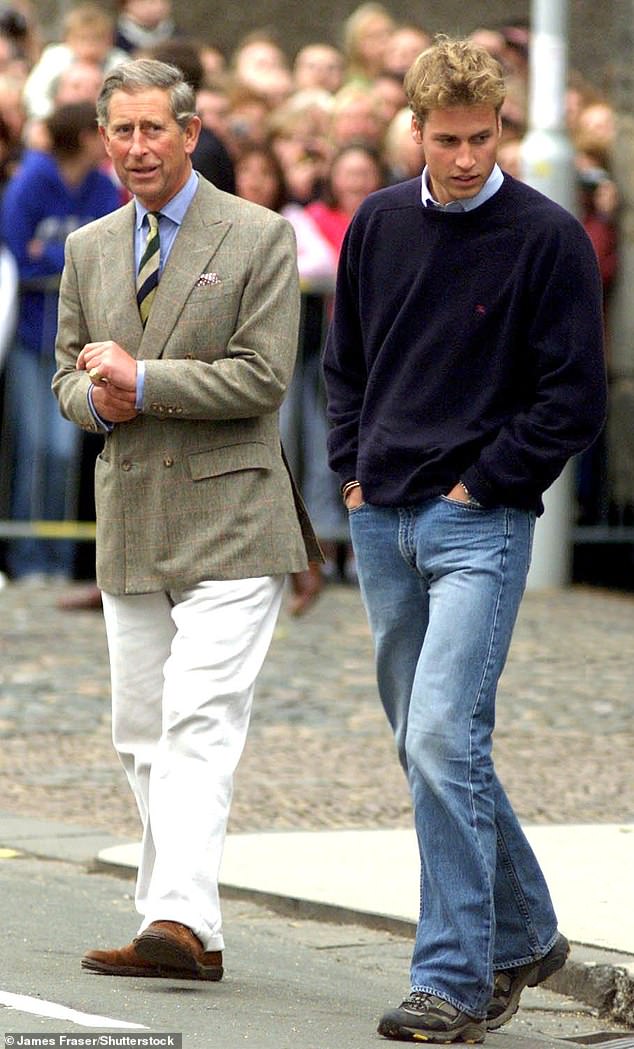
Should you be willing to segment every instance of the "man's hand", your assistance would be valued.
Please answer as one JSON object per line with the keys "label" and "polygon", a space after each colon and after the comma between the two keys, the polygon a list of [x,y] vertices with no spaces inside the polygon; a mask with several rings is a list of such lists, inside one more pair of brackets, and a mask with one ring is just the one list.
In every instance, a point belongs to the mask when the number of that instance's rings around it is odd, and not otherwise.
{"label": "man's hand", "polygon": [[80,352],[77,359],[76,368],[86,370],[94,384],[112,384],[120,389],[134,392],[136,388],[136,360],[119,345],[111,341],[86,344]]}
{"label": "man's hand", "polygon": [[101,418],[109,422],[118,423],[130,421],[139,414],[135,406],[136,398],[136,360],[119,345],[111,341],[86,344],[77,357],[76,368],[80,370],[86,370],[93,384],[92,399],[94,407]]}
{"label": "man's hand", "polygon": [[355,509],[363,504],[364,500],[362,489],[360,485],[356,485],[346,494],[344,504],[347,510]]}
{"label": "man's hand", "polygon": [[447,498],[453,501],[458,501],[468,503],[469,501],[469,494],[462,483],[457,483],[447,494]]}
{"label": "man's hand", "polygon": [[135,418],[139,413],[135,406],[136,398],[136,391],[125,390],[110,382],[106,383],[93,383],[92,400],[95,409],[100,417],[108,422],[115,423],[127,422]]}

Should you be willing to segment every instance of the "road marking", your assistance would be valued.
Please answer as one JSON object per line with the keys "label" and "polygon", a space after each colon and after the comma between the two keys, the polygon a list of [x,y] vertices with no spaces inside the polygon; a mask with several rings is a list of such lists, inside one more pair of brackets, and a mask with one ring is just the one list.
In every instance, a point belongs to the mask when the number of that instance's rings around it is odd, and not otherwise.
{"label": "road marking", "polygon": [[149,1029],[143,1025],[127,1022],[106,1017],[74,1010],[53,1002],[25,995],[0,991],[0,1004],[8,1008],[28,1013],[72,1022],[85,1027],[99,1027],[129,1029]]}

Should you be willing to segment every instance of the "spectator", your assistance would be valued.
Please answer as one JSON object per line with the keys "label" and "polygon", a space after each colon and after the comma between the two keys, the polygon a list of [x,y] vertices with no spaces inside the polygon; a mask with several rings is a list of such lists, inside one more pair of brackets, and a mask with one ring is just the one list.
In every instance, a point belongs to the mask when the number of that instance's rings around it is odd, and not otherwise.
{"label": "spectator", "polygon": [[[61,106],[78,102],[89,102],[96,104],[103,79],[103,72],[100,66],[93,62],[78,60],[62,71],[52,87],[52,96],[53,110]],[[25,131],[25,141],[29,148],[48,152],[50,145],[45,119],[31,119]]]}
{"label": "spectator", "polygon": [[386,53],[392,33],[395,27],[393,20],[386,8],[382,4],[370,1],[363,3],[349,16],[344,24],[344,53],[346,61],[346,81],[368,86],[384,68]]}
{"label": "spectator", "polygon": [[522,167],[522,138],[508,136],[500,145],[498,149],[497,161],[502,171],[507,173],[516,178],[521,180],[523,176]]}
{"label": "spectator", "polygon": [[10,44],[13,52],[12,67],[9,71],[24,78],[27,72],[37,61],[41,53],[41,35],[40,30],[29,3],[21,2],[14,6],[3,4],[0,13],[0,36]]}
{"label": "spectator", "polygon": [[424,152],[422,146],[412,133],[412,116],[410,108],[406,106],[397,113],[389,124],[385,138],[384,156],[389,172],[389,183],[395,183],[420,175],[424,165]]}
{"label": "spectator", "polygon": [[51,113],[53,106],[53,94],[55,85],[61,73],[75,61],[79,60],[98,64],[104,73],[126,58],[126,53],[113,45],[114,35],[113,19],[100,7],[92,3],[84,3],[70,10],[64,18],[64,38],[62,43],[52,44],[45,48],[38,62],[31,72],[24,88],[24,99],[29,117],[42,118]]}
{"label": "spectator", "polygon": [[7,74],[0,76],[0,114],[9,132],[12,141],[15,147],[20,147],[27,120],[23,99],[24,81],[12,75]]}
{"label": "spectator", "polygon": [[0,183],[3,183],[15,168],[20,158],[23,148],[24,135],[26,124],[26,115],[22,100],[22,91],[24,82],[8,74],[0,76]]}
{"label": "spectator", "polygon": [[271,149],[265,146],[252,145],[245,148],[236,161],[235,170],[237,196],[280,213],[286,202],[286,191],[282,169],[277,158]]}
{"label": "spectator", "polygon": [[601,95],[597,88],[577,70],[573,70],[569,73],[565,104],[567,129],[573,137],[577,131],[579,117],[583,109],[597,102],[603,101]]}
{"label": "spectator", "polygon": [[119,0],[116,26],[115,45],[129,55],[133,55],[137,52],[145,52],[173,38],[177,32],[172,16],[172,6],[170,0]]}
{"label": "spectator", "polygon": [[334,95],[343,84],[344,66],[344,58],[342,53],[332,45],[324,43],[313,43],[301,48],[296,57],[293,68],[294,86],[297,91],[314,88],[323,89]]}
{"label": "spectator", "polygon": [[232,144],[232,156],[237,156],[242,149],[252,144],[264,145],[268,137],[268,123],[272,110],[271,106],[265,97],[258,92],[236,81],[229,91],[230,108],[229,125],[229,132]]}
{"label": "spectator", "polygon": [[407,101],[402,78],[399,74],[383,71],[375,78],[370,87],[370,93],[377,103],[377,110],[383,123],[386,127],[401,109],[407,105]]}
{"label": "spectator", "polygon": [[410,66],[418,55],[430,45],[432,41],[430,34],[418,24],[408,22],[396,26],[390,36],[384,54],[382,71],[397,76],[402,80]]}
{"label": "spectator", "polygon": [[613,147],[615,135],[615,116],[613,107],[605,100],[597,100],[583,107],[578,115],[575,133],[578,136],[586,136],[602,148],[609,151]]}
{"label": "spectator", "polygon": [[279,84],[281,78],[288,76],[289,85],[292,86],[292,78],[286,57],[274,34],[262,29],[250,33],[242,39],[233,54],[230,65],[232,76],[237,85],[241,85],[263,95],[267,96],[267,89],[270,84]]}
{"label": "spectator", "polygon": [[[6,417],[13,442],[13,488],[11,498],[12,517],[18,520],[43,519],[61,520],[66,516],[72,473],[77,456],[79,431],[60,416],[50,386],[55,369],[54,350],[57,309],[57,290],[64,259],[64,245],[67,234],[82,225],[115,209],[120,202],[113,182],[98,170],[105,154],[97,128],[95,107],[85,102],[58,108],[47,120],[51,154],[27,151],[22,165],[7,185],[2,205],[1,232],[16,261],[22,288],[16,340],[8,355],[6,383]],[[8,566],[13,577],[19,580],[72,575],[74,548],[68,541],[17,539],[9,543]]]}
{"label": "spectator", "polygon": [[348,143],[333,158],[327,186],[322,199],[307,205],[306,210],[338,255],[349,223],[357,208],[368,195],[386,184],[386,171],[378,153],[364,143]]}
{"label": "spectator", "polygon": [[231,105],[226,87],[218,81],[203,81],[202,86],[196,91],[196,109],[203,127],[209,128],[224,144],[229,151],[231,139],[229,125]]}
{"label": "spectator", "polygon": [[271,114],[268,124],[268,136],[270,144],[282,166],[289,198],[304,205],[317,197],[328,173],[332,156],[332,149],[328,135],[333,102],[332,96],[323,89],[307,89],[295,93],[283,107],[279,107]]}
{"label": "spectator", "polygon": [[220,47],[212,43],[205,42],[200,45],[200,58],[203,66],[204,82],[206,85],[217,81],[224,80],[226,76],[226,59],[224,53]]}
{"label": "spectator", "polygon": [[330,135],[334,148],[338,150],[353,142],[363,142],[376,149],[381,149],[386,129],[386,125],[382,115],[381,106],[369,87],[350,83],[343,87],[334,98],[330,131]]}

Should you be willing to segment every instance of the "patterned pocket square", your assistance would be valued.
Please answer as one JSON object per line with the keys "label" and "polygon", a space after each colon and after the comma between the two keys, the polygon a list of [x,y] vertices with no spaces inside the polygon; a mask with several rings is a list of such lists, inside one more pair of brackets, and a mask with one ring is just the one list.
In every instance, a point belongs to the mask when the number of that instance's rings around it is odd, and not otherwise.
{"label": "patterned pocket square", "polygon": [[209,286],[221,283],[221,280],[219,276],[216,272],[208,272],[201,274],[196,283],[195,287],[202,287]]}

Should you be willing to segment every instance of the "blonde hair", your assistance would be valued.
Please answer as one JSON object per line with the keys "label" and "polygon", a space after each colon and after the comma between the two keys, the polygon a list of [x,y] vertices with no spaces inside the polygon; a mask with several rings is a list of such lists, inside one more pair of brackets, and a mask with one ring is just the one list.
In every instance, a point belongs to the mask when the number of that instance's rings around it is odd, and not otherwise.
{"label": "blonde hair", "polygon": [[114,29],[114,21],[110,14],[95,3],[86,2],[70,9],[66,14],[63,21],[63,28],[65,37],[74,33],[89,31],[99,35],[113,35]]}
{"label": "blonde hair", "polygon": [[492,105],[498,114],[505,97],[504,75],[500,63],[483,48],[466,39],[452,39],[440,33],[434,39],[434,43],[417,57],[405,76],[404,85],[409,104],[418,124],[422,127],[430,110],[457,106]]}
{"label": "blonde hair", "polygon": [[368,0],[355,9],[347,18],[343,27],[343,45],[345,58],[348,66],[348,76],[361,75],[365,73],[364,63],[361,52],[361,41],[368,25],[377,18],[384,19],[386,26],[394,27],[394,23],[389,11],[377,0]]}

